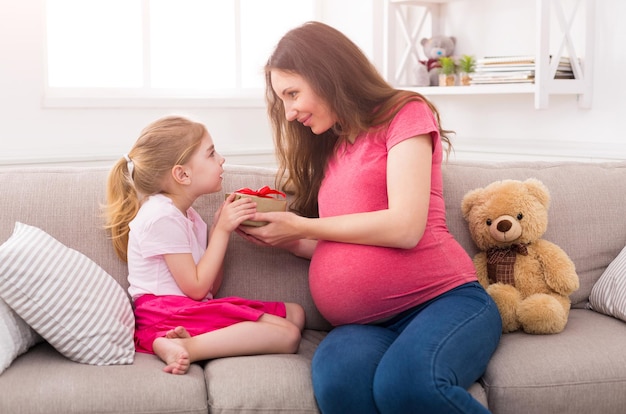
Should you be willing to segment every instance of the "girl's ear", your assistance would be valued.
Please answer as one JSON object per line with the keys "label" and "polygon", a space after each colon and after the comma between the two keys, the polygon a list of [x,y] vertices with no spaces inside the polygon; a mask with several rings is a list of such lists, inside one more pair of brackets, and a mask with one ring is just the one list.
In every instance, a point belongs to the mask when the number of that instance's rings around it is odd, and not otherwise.
{"label": "girl's ear", "polygon": [[172,175],[174,179],[177,183],[185,185],[185,184],[189,184],[191,182],[191,178],[190,177],[187,173],[185,167],[184,167],[180,165],[177,165],[172,168]]}

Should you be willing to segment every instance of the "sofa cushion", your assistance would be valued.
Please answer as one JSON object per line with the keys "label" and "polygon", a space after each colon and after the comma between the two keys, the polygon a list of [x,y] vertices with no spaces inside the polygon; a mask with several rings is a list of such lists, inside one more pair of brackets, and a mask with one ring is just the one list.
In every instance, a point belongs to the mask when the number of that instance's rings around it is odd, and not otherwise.
{"label": "sofa cushion", "polygon": [[0,374],[9,366],[15,358],[25,352],[31,347],[41,340],[41,337],[0,298]]}
{"label": "sofa cushion", "polygon": [[127,278],[128,272],[126,264],[116,256],[109,236],[104,227],[105,222],[101,206],[107,201],[105,188],[107,175],[110,167],[53,167],[0,168],[0,180],[2,191],[0,199],[0,211],[2,215],[0,222],[0,243],[10,237],[14,229],[15,222],[21,222],[40,228],[68,247],[78,250],[96,263],[117,281],[125,290],[128,286]]}
{"label": "sofa cushion", "polygon": [[594,286],[591,292],[589,300],[590,305],[590,309],[615,317],[626,322],[626,245],[617,257],[611,263],[604,272]]}
{"label": "sofa cushion", "polygon": [[520,332],[504,334],[498,347],[488,366],[483,378],[483,384],[487,391],[489,407],[492,412],[500,414],[539,413],[554,413],[583,414],[592,413],[624,413],[624,391],[626,387],[626,354],[623,349],[626,342],[626,327],[622,321],[585,309],[572,309],[565,330],[556,335],[531,335]]}
{"label": "sofa cushion", "polygon": [[[305,330],[297,355],[263,355],[217,359],[206,363],[205,372],[210,412],[218,414],[265,413],[319,413],[313,393],[311,378],[311,361],[316,348],[328,332],[323,331]],[[482,404],[487,407],[487,397],[484,388],[478,383],[474,383],[469,389],[470,394]]]}
{"label": "sofa cushion", "polygon": [[315,349],[327,332],[305,330],[297,355],[261,355],[216,359],[206,363],[205,372],[210,413],[226,414],[245,413],[318,413],[312,387],[310,365]]}
{"label": "sofa cushion", "polygon": [[199,364],[192,364],[186,375],[173,375],[162,371],[163,363],[156,355],[137,354],[132,365],[97,366],[77,363],[71,361],[60,354],[47,343],[40,343],[16,359],[10,368],[0,375],[0,413],[83,414],[88,413],[145,414],[149,413],[208,414],[206,389],[202,370]]}
{"label": "sofa cushion", "polygon": [[470,236],[467,224],[463,218],[460,207],[462,198],[469,190],[485,186],[494,181],[506,179],[524,180],[528,178],[535,178],[543,182],[551,193],[548,227],[543,238],[556,244],[563,249],[574,262],[580,281],[580,288],[570,296],[573,307],[582,308],[586,306],[591,289],[609,263],[615,258],[626,242],[626,221],[624,217],[623,196],[626,192],[626,161],[601,163],[559,162],[456,162],[450,161],[443,165],[444,193],[449,230],[472,256],[479,251]]}
{"label": "sofa cushion", "polygon": [[91,260],[79,252],[67,247],[40,229],[18,222],[12,235],[0,248],[0,295],[11,308],[61,353],[73,361],[95,365],[128,364],[133,363],[134,351],[133,335],[134,331],[134,315],[126,293],[110,276]]}

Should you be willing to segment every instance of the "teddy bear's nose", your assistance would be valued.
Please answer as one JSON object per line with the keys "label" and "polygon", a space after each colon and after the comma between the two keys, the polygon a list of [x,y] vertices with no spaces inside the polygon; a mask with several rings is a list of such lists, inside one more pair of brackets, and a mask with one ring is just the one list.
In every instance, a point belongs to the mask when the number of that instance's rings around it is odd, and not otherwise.
{"label": "teddy bear's nose", "polygon": [[503,233],[506,232],[511,229],[512,225],[512,223],[508,220],[501,220],[497,225],[497,230]]}

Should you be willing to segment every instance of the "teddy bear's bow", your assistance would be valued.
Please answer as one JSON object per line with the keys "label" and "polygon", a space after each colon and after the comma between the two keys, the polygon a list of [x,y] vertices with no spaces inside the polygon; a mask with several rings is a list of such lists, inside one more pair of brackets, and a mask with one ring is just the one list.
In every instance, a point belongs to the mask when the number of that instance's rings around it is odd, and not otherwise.
{"label": "teddy bear's bow", "polygon": [[488,249],[486,253],[487,257],[487,269],[488,277],[491,283],[503,283],[515,286],[514,273],[514,266],[517,254],[528,255],[527,244],[514,244],[504,248],[496,247]]}

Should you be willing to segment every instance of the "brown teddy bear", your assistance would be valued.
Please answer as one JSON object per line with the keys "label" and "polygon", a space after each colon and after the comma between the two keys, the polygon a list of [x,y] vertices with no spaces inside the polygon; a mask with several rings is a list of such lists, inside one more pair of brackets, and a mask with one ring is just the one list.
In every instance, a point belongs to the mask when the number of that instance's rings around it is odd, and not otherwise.
{"label": "brown teddy bear", "polygon": [[573,263],[566,253],[558,246],[541,238],[547,229],[550,195],[544,183],[532,178],[525,181],[509,180],[497,181],[483,188],[474,189],[466,194],[462,201],[462,214],[469,225],[470,235],[481,251],[473,258],[479,281],[497,304],[502,320],[504,334],[520,329],[531,334],[551,334],[561,332],[566,326],[571,305],[569,295],[579,288],[579,280]]}

